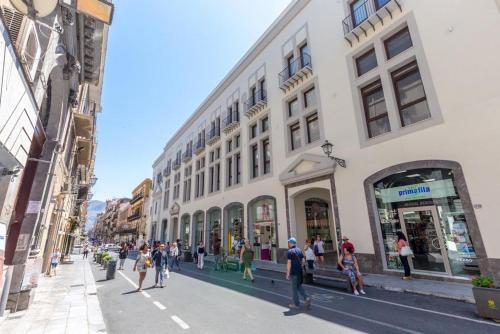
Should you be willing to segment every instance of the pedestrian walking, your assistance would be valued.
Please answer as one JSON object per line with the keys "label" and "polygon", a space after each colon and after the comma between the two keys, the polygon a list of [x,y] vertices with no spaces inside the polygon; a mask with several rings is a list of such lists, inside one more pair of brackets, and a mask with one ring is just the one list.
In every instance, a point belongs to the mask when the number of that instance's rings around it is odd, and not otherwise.
{"label": "pedestrian walking", "polygon": [[[349,277],[351,285],[353,289],[353,293],[356,295],[362,294],[366,294],[363,288],[363,279],[361,274],[356,256],[354,254],[354,249],[349,246],[344,249],[344,253],[339,257],[338,265],[342,268],[342,273]],[[357,288],[359,285],[359,293]]]}
{"label": "pedestrian walking", "polygon": [[291,309],[296,309],[300,307],[299,293],[303,298],[304,303],[308,308],[311,304],[311,299],[306,292],[302,286],[303,280],[302,262],[304,258],[302,251],[296,247],[297,242],[295,238],[291,237],[288,241],[287,262],[287,266],[286,279],[289,280],[291,279],[292,293],[292,298],[293,302],[287,306]]}
{"label": "pedestrian walking", "polygon": [[149,253],[147,244],[144,244],[139,248],[139,252],[136,260],[134,266],[133,271],[138,271],[139,273],[139,286],[137,290],[138,291],[142,291],[142,288],[143,282],[146,276],[147,270],[147,269],[151,267],[151,258],[150,253]]}
{"label": "pedestrian walking", "polygon": [[155,267],[155,283],[154,287],[158,287],[158,280],[160,284],[160,288],[163,288],[164,278],[165,275],[168,270],[168,259],[164,244],[160,244],[159,248],[152,257],[152,260]]}
{"label": "pedestrian walking", "polygon": [[52,276],[51,273],[52,270],[54,272],[54,276],[56,276],[56,269],[59,263],[61,256],[61,252],[60,254],[59,249],[55,249],[51,256],[51,266],[49,270],[49,276]]}
{"label": "pedestrian walking", "polygon": [[221,239],[217,238],[214,243],[213,245],[214,263],[214,270],[217,271],[218,271],[221,252]]}
{"label": "pedestrian walking", "polygon": [[88,254],[89,250],[88,251],[88,246],[86,243],[83,247],[83,259],[88,258]]}
{"label": "pedestrian walking", "polygon": [[172,264],[171,269],[173,270],[175,265],[176,265],[179,272],[181,269],[179,263],[179,257],[180,257],[179,253],[179,249],[176,242],[175,241],[172,245],[170,254],[171,258],[171,262]]}
{"label": "pedestrian walking", "polygon": [[119,266],[118,270],[123,270],[123,268],[125,261],[128,256],[128,248],[126,244],[124,243],[122,243],[119,252]]}
{"label": "pedestrian walking", "polygon": [[254,252],[251,248],[250,245],[249,240],[245,240],[244,244],[241,250],[240,257],[240,264],[243,264],[244,268],[243,277],[244,280],[246,280],[247,273],[253,283],[254,281],[254,277],[253,277],[251,268],[253,259],[254,259]]}
{"label": "pedestrian walking", "polygon": [[320,235],[319,234],[316,236],[316,240],[314,242],[313,248],[316,258],[316,262],[318,265],[320,262],[322,267],[324,263],[324,241],[322,240]]}
{"label": "pedestrian walking", "polygon": [[198,246],[197,253],[198,257],[197,268],[201,270],[203,269],[204,263],[205,249],[203,241],[200,241],[199,245]]}
{"label": "pedestrian walking", "polygon": [[410,256],[413,254],[405,236],[401,231],[397,231],[399,232],[396,232],[397,240],[396,246],[398,250],[399,257],[404,269],[404,276],[401,278],[404,280],[410,280],[411,278],[411,272],[408,260],[408,256]]}
{"label": "pedestrian walking", "polygon": [[307,263],[307,269],[312,271],[313,269],[314,271],[315,256],[314,252],[311,246],[311,242],[310,240],[306,240],[306,243],[304,248],[305,258],[305,259]]}

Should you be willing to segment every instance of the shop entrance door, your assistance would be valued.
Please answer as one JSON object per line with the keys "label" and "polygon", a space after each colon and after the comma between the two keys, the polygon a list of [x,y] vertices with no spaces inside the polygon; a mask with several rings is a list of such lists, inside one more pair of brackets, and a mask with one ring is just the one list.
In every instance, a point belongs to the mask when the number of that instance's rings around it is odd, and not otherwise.
{"label": "shop entrance door", "polygon": [[427,207],[416,207],[399,209],[399,215],[403,231],[415,256],[409,258],[410,266],[415,270],[446,273],[451,273],[446,250],[438,216],[437,211],[435,206],[429,206]]}

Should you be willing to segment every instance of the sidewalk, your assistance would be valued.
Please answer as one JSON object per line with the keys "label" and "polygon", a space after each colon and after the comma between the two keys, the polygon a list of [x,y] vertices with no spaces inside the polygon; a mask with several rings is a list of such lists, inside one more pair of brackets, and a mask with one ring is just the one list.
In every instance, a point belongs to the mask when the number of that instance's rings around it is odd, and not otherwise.
{"label": "sidewalk", "polygon": [[33,302],[27,310],[9,314],[5,320],[0,323],[0,333],[45,334],[52,334],[107,333],[96,293],[96,287],[89,261],[81,259],[80,255],[72,255],[73,264],[58,265],[56,277],[40,277],[39,284],[36,290]]}
{"label": "sidewalk", "polygon": [[[364,285],[395,292],[404,292],[432,296],[475,304],[471,284],[467,283],[458,283],[417,278],[407,281],[403,280],[398,276],[375,274],[364,274]],[[257,269],[284,273],[286,269],[284,264],[268,263],[257,261]],[[330,270],[321,270],[321,275],[314,275],[322,281],[338,281],[338,279],[328,277]],[[213,257],[209,256],[205,258],[205,262],[213,262]],[[338,276],[338,272],[334,268],[332,271],[333,276]]]}

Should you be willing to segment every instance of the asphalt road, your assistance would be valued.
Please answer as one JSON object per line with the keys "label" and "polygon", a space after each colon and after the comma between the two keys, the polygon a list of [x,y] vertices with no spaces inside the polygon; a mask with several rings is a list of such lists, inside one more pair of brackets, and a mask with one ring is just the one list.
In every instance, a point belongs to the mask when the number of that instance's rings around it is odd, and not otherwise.
{"label": "asphalt road", "polygon": [[399,333],[500,333],[500,325],[477,317],[474,305],[433,297],[399,293],[371,288],[366,289],[367,296],[358,297],[336,289],[305,285],[306,291],[314,298],[311,309],[289,310],[287,306],[292,301],[290,284],[281,274],[262,271],[257,271],[255,283],[242,280],[238,272],[215,272],[207,268],[200,272],[194,264],[181,263],[182,271],[172,273],[164,288],[150,288],[154,283],[154,270],[149,270],[144,285],[145,289],[143,293],[135,292],[139,275],[132,271],[133,260],[127,260],[126,270],[118,271],[114,280],[105,281],[105,271],[93,264],[93,268],[99,298],[108,333],[170,333],[223,333],[233,334],[270,333],[274,334],[289,333]]}

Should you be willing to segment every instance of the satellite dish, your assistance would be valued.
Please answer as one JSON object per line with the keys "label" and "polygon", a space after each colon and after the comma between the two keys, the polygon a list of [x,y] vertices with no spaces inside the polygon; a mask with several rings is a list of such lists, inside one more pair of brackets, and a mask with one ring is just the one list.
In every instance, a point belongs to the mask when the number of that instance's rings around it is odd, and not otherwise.
{"label": "satellite dish", "polygon": [[[35,16],[39,18],[44,17],[52,13],[55,9],[58,4],[58,0],[10,0],[10,1],[14,8],[23,14],[29,16],[34,9]],[[27,3],[30,3],[31,8],[30,9]]]}

